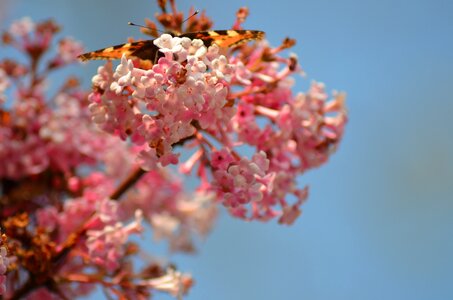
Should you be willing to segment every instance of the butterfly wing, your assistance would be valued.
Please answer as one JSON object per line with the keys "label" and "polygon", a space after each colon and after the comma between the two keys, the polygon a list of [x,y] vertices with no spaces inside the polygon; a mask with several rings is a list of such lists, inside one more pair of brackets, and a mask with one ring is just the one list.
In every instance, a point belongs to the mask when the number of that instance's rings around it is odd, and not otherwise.
{"label": "butterfly wing", "polygon": [[122,44],[105,48],[90,52],[82,54],[78,58],[83,61],[91,60],[110,59],[120,59],[124,55],[129,58],[137,58],[144,61],[148,61],[153,62],[158,54],[158,47],[153,44],[153,40],[148,40],[144,41],[140,41],[131,43]]}
{"label": "butterfly wing", "polygon": [[260,40],[264,38],[265,34],[263,31],[251,30],[214,30],[212,31],[206,31],[194,32],[186,33],[179,36],[182,37],[187,37],[191,39],[201,39],[207,47],[213,44],[217,44],[220,48],[232,47],[237,46],[251,40]]}

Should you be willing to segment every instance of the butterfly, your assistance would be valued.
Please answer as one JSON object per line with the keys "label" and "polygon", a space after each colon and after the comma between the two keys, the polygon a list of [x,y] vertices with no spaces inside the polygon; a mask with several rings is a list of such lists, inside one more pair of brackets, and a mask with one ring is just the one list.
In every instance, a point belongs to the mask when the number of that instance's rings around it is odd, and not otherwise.
{"label": "butterfly", "polygon": [[[162,57],[163,53],[159,52],[159,48],[153,43],[154,39],[135,42],[117,45],[82,54],[77,57],[82,61],[106,59],[120,59],[124,55],[129,58],[137,58],[146,63],[154,64],[158,58]],[[205,46],[208,47],[215,44],[222,48],[227,47],[233,47],[252,40],[259,40],[263,39],[265,34],[263,31],[253,30],[213,30],[211,31],[203,31],[186,33],[176,36],[181,37],[186,37],[192,39],[198,39],[202,40]]]}

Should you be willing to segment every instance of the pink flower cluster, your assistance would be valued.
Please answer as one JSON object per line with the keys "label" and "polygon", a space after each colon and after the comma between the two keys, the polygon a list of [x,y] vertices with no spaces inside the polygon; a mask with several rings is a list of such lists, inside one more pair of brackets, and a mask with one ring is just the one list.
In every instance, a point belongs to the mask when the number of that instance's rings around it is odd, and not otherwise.
{"label": "pink flower cluster", "polygon": [[187,38],[172,37],[165,33],[153,42],[159,47],[165,55],[151,70],[145,70],[134,67],[133,62],[124,57],[114,73],[108,66],[100,68],[98,74],[93,79],[93,84],[99,88],[99,92],[94,92],[90,98],[93,103],[89,105],[95,120],[102,128],[123,138],[130,136],[133,142],[140,145],[146,143],[146,147],[141,156],[143,160],[142,166],[149,170],[154,169],[158,161],[162,166],[178,163],[178,155],[172,151],[173,145],[195,134],[197,127],[202,130],[217,130],[219,126],[223,127],[234,114],[234,110],[227,106],[228,80],[234,76],[235,68],[227,63],[226,57],[219,54],[219,47],[213,46],[207,49],[201,40],[191,40]]}
{"label": "pink flower cluster", "polygon": [[[101,214],[98,223],[96,227],[87,231],[87,237],[86,245],[88,249],[88,257],[95,264],[106,269],[107,271],[112,272],[118,269],[120,265],[121,258],[125,256],[126,249],[124,246],[128,240],[130,235],[141,233],[143,230],[142,223],[142,212],[137,209],[135,216],[135,221],[134,221],[127,225],[124,224],[111,217],[112,213],[109,211],[105,214]],[[109,210],[112,209],[117,210],[117,202],[107,203]]]}
{"label": "pink flower cluster", "polygon": [[18,49],[27,53],[32,57],[33,62],[30,69],[7,58],[0,63],[0,98],[4,88],[8,87],[12,81],[17,89],[14,101],[9,101],[8,106],[13,108],[8,112],[8,118],[0,128],[0,177],[5,178],[17,179],[40,173],[50,168],[61,172],[65,174],[81,164],[94,164],[101,156],[101,150],[105,148],[106,144],[113,146],[114,139],[96,130],[89,120],[89,116],[84,111],[83,103],[86,93],[77,88],[73,88],[70,79],[51,100],[53,106],[49,106],[45,90],[46,82],[44,77],[38,74],[48,72],[69,63],[75,62],[76,58],[83,50],[77,42],[68,42],[68,39],[61,39],[60,44],[66,44],[65,49],[49,60],[44,70],[37,70],[41,56],[49,47],[53,36],[57,29],[56,25],[49,22],[36,25],[29,18],[25,18],[13,24],[8,32],[4,33],[4,40]]}
{"label": "pink flower cluster", "polygon": [[109,146],[115,147],[116,140],[94,129],[88,118],[83,121],[82,104],[83,94],[77,91],[64,92],[57,95],[54,100],[54,107],[50,108],[43,103],[45,98],[36,87],[33,95],[29,95],[25,90],[23,94],[19,94],[20,100],[14,107],[12,112],[9,126],[1,126],[0,131],[0,140],[5,142],[0,143],[0,158],[3,162],[0,167],[0,176],[16,179],[43,172],[49,168],[60,171],[64,174],[69,174],[73,168],[82,164],[93,165],[102,159],[102,150]]}
{"label": "pink flower cluster", "polygon": [[[156,239],[168,239],[172,251],[195,251],[194,237],[204,237],[209,231],[215,218],[216,206],[210,195],[203,193],[189,194],[184,192],[182,182],[160,168],[146,173],[134,163],[134,158],[143,147],[132,146],[98,129],[92,121],[88,108],[88,93],[81,89],[77,79],[69,77],[51,98],[47,89],[51,72],[74,61],[82,51],[80,44],[69,38],[63,38],[58,42],[55,55],[49,55],[58,26],[50,20],[36,24],[27,17],[11,25],[11,29],[3,34],[3,43],[14,47],[28,57],[29,64],[6,58],[0,58],[0,186],[1,196],[0,225],[7,235],[10,247],[6,258],[6,246],[0,245],[0,289],[7,299],[27,295],[27,299],[57,298],[56,293],[36,283],[32,285],[26,283],[47,266],[43,273],[63,279],[59,293],[66,298],[74,298],[91,292],[96,284],[103,284],[109,294],[126,295],[128,299],[143,299],[153,289],[179,295],[186,292],[191,284],[191,276],[175,271],[165,271],[166,267],[156,262],[144,262],[140,271],[133,269],[131,260],[136,255],[138,247],[130,241],[131,236],[141,234],[144,220],[153,228]],[[12,252],[18,256],[16,266],[5,275]],[[136,170],[140,171],[136,179],[128,182]],[[155,274],[149,274],[147,268],[156,268]],[[40,260],[39,264],[29,263],[30,259]],[[127,183],[125,189],[121,188],[121,183]]]}
{"label": "pink flower cluster", "polygon": [[[330,101],[322,83],[314,82],[308,92],[293,95],[291,88],[294,80],[292,76],[302,72],[294,55],[284,58],[277,55],[284,46],[272,49],[265,42],[241,48],[235,55],[226,56],[216,44],[206,47],[201,40],[176,37],[164,34],[153,41],[163,55],[151,69],[141,68],[139,63],[124,56],[114,72],[110,62],[100,68],[93,78],[94,91],[90,96],[93,119],[105,131],[131,141],[143,149],[137,157],[143,169],[152,170],[159,165],[178,164],[180,155],[174,148],[188,143],[190,148],[197,147],[192,156],[180,166],[180,172],[189,173],[197,166],[201,184],[198,189],[215,192],[218,199],[234,216],[249,220],[256,219],[265,221],[278,216],[280,223],[291,224],[300,213],[299,207],[306,199],[308,192],[307,188],[298,188],[296,182],[298,175],[327,161],[341,139],[347,119],[343,94],[337,92]],[[251,160],[239,153],[238,149],[248,144],[253,152]],[[291,193],[296,200],[292,203],[286,201]]]}

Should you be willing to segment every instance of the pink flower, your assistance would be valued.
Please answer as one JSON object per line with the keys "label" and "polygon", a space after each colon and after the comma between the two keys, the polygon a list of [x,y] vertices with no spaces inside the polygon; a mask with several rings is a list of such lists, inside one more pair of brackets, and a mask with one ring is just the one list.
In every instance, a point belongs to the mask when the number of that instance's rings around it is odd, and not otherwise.
{"label": "pink flower", "polygon": [[69,38],[64,38],[59,41],[58,47],[58,51],[56,55],[49,63],[49,67],[55,68],[67,64],[72,63],[77,61],[77,56],[83,53],[84,49],[81,43],[73,39],[68,37]]}
{"label": "pink flower", "polygon": [[172,58],[173,54],[177,58],[176,60],[180,62],[186,60],[187,56],[187,52],[186,48],[190,45],[190,40],[187,38],[172,37],[171,35],[167,34],[163,34],[158,38],[153,41],[156,46],[160,48],[160,52],[164,53],[167,59]]}
{"label": "pink flower", "polygon": [[110,86],[110,90],[111,90],[117,94],[120,94],[123,90],[123,88],[131,84],[132,76],[132,71],[135,69],[131,60],[127,60],[125,56],[123,55],[120,66],[118,65],[113,75],[113,77],[118,81],[113,81]]}
{"label": "pink flower", "polygon": [[146,286],[162,292],[166,292],[179,299],[186,293],[193,283],[192,277],[190,275],[179,272],[172,269],[168,269],[166,274],[163,276],[139,282],[140,285]]}
{"label": "pink flower", "polygon": [[213,151],[211,154],[211,166],[217,169],[221,169],[226,170],[235,160],[229,151],[225,148],[224,148],[219,151]]}
{"label": "pink flower", "polygon": [[170,239],[176,231],[180,223],[177,218],[167,213],[163,213],[159,214],[152,214],[150,217],[150,223],[153,228],[153,235],[155,240],[160,240],[165,238]]}
{"label": "pink flower", "polygon": [[109,225],[113,221],[104,218],[104,221],[108,221],[98,230],[89,230],[87,233],[88,238],[86,242],[88,249],[90,259],[97,265],[104,267],[109,271],[112,272],[119,267],[120,259],[125,253],[125,244],[131,234],[141,233],[144,230],[141,224],[142,220],[142,212],[138,210],[135,214],[135,221],[127,225],[123,225],[120,221]]}
{"label": "pink flower", "polygon": [[[307,95],[301,93],[296,96],[293,103],[284,106],[277,118],[278,124],[285,129],[285,134],[292,137],[297,144],[294,150],[295,154],[299,156],[301,163],[300,168],[305,169],[316,167],[325,162],[335,148],[343,133],[345,124],[347,120],[346,113],[344,106],[344,95],[340,94],[335,95],[335,99],[328,102],[328,97],[324,90],[324,85],[314,82],[311,87]],[[335,102],[335,105],[330,104]]]}
{"label": "pink flower", "polygon": [[31,33],[35,30],[36,25],[35,24],[31,19],[30,17],[23,17],[23,18],[13,23],[10,28],[9,31],[11,34],[24,37],[25,36]]}
{"label": "pink flower", "polygon": [[266,161],[266,156],[264,152],[255,154],[251,161],[245,158],[229,164],[223,164],[224,168],[214,172],[214,176],[215,180],[213,186],[221,198],[223,197],[223,204],[228,207],[235,208],[239,206],[245,205],[251,202],[260,202],[263,197],[263,193],[268,188],[263,184],[268,168],[268,161]]}
{"label": "pink flower", "polygon": [[64,63],[68,63],[76,61],[78,55],[80,55],[84,50],[84,49],[81,43],[71,38],[63,38],[59,43],[58,49],[58,53],[61,57],[61,58]]}
{"label": "pink flower", "polygon": [[157,240],[165,239],[169,241],[171,251],[193,252],[196,248],[195,243],[196,238],[201,238],[205,237],[212,227],[217,213],[217,209],[214,194],[202,191],[193,193],[184,191],[182,182],[178,180],[164,169],[148,171],[137,184],[136,190],[130,192],[121,204],[121,208],[122,218],[129,216],[137,209],[143,211],[144,218],[150,223],[153,229],[154,238]]}
{"label": "pink flower", "polygon": [[57,25],[52,21],[50,20],[37,23],[32,22],[30,18],[26,17],[13,23],[8,31],[4,34],[4,40],[6,44],[10,44],[19,50],[26,53],[34,60],[39,59],[42,55],[50,46],[53,36],[59,29]]}
{"label": "pink flower", "polygon": [[304,188],[303,190],[297,190],[294,194],[298,197],[298,201],[292,205],[285,205],[283,206],[282,213],[278,221],[280,223],[278,224],[292,225],[296,219],[300,216],[301,212],[300,208],[298,207],[305,201],[308,196],[308,188]]}
{"label": "pink flower", "polygon": [[2,104],[6,101],[6,97],[4,93],[5,93],[6,89],[10,86],[10,81],[6,74],[4,70],[0,68],[0,105]]}
{"label": "pink flower", "polygon": [[56,207],[52,206],[48,206],[48,207],[38,210],[36,214],[37,216],[37,222],[40,227],[44,228],[49,232],[51,232],[57,228],[59,224],[59,218],[58,213],[59,213]]}
{"label": "pink flower", "polygon": [[97,71],[98,72],[92,79],[92,84],[97,87],[101,89],[102,91],[106,91],[110,85],[113,79],[113,75],[112,64],[111,62],[107,62],[104,66],[100,66]]}
{"label": "pink flower", "polygon": [[157,166],[158,158],[155,149],[150,148],[152,149],[144,150],[143,150],[139,153],[137,157],[137,161],[141,166],[144,170],[148,171],[155,170]]}

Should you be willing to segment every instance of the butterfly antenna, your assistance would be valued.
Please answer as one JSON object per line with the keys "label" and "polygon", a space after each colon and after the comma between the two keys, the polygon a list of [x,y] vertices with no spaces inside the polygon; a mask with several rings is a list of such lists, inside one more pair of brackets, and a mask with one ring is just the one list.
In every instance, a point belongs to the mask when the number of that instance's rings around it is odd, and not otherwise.
{"label": "butterfly antenna", "polygon": [[182,22],[183,23],[184,23],[196,15],[201,11],[197,10],[196,11]]}
{"label": "butterfly antenna", "polygon": [[[127,25],[134,26],[146,29],[153,31],[155,31],[162,34],[167,32],[156,29],[151,28],[146,26],[134,23],[129,21]],[[182,22],[183,23],[184,23],[196,15],[201,11],[197,10],[196,11]]]}
{"label": "butterfly antenna", "polygon": [[134,26],[150,30],[151,31],[155,31],[162,34],[166,32],[160,30],[151,28],[146,26],[134,23],[129,21],[127,25]]}

